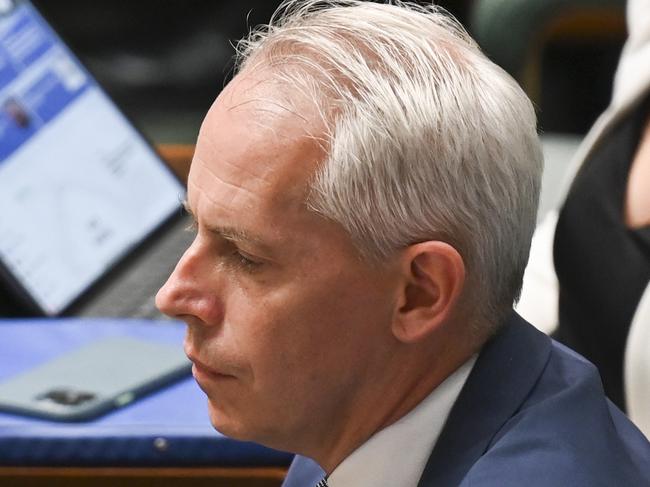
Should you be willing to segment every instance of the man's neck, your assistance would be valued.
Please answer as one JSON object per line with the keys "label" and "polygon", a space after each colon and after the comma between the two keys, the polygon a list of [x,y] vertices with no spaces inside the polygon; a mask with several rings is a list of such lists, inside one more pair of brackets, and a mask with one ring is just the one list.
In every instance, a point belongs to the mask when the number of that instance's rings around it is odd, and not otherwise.
{"label": "man's neck", "polygon": [[[322,437],[317,450],[306,454],[316,460],[327,473],[331,473],[344,459],[376,433],[394,423],[412,410],[448,377],[452,374],[473,355],[474,351],[464,351],[454,350],[447,353],[430,353],[426,364],[418,363],[417,354],[397,353],[382,375],[374,382],[373,387],[359,392],[354,403],[341,412],[335,420],[336,428],[330,427],[326,437]],[[322,441],[326,438],[330,441]]]}
{"label": "man's neck", "polygon": [[[436,444],[449,414],[473,367],[477,356],[475,355],[438,386],[422,401],[404,416],[375,434],[342,461],[328,477],[328,486],[333,487],[344,487],[353,485],[357,487],[392,487],[396,486],[415,487],[423,472],[428,459]],[[401,465],[399,469],[393,468],[397,464]]]}

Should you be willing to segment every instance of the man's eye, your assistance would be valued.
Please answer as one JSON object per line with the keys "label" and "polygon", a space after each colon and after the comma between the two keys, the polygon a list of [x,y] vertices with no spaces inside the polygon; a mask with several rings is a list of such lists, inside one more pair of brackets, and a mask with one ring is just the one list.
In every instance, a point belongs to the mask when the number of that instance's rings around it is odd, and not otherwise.
{"label": "man's eye", "polygon": [[234,251],[232,254],[233,259],[235,260],[237,265],[242,269],[248,272],[253,272],[259,270],[263,263],[254,260],[243,254],[239,251]]}

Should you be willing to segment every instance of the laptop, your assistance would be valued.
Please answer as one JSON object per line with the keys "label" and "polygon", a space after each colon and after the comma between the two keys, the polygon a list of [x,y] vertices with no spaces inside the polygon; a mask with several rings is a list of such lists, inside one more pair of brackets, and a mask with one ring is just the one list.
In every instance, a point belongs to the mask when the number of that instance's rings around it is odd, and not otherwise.
{"label": "laptop", "polygon": [[184,231],[189,219],[182,211],[185,188],[145,139],[121,112],[32,4],[24,0],[0,0],[0,315],[160,317],[153,303],[155,295],[192,239],[191,233]]}

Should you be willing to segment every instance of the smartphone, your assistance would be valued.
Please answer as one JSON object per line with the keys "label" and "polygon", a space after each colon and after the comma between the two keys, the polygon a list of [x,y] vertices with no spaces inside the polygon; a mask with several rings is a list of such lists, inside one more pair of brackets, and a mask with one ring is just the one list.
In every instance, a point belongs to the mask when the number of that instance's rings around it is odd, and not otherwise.
{"label": "smartphone", "polygon": [[89,420],[109,411],[127,405],[143,395],[190,374],[191,364],[183,352],[182,347],[125,337],[110,337],[88,344],[0,383],[0,410],[59,421],[78,421]]}

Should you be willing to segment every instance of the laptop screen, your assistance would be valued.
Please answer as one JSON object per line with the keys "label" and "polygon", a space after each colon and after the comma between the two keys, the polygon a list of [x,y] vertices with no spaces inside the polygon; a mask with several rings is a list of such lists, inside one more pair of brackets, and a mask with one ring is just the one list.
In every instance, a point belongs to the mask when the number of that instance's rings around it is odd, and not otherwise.
{"label": "laptop screen", "polygon": [[5,270],[47,315],[56,315],[70,305],[117,261],[155,230],[179,208],[185,190],[146,142],[131,125],[29,2],[0,0],[0,260]]}

